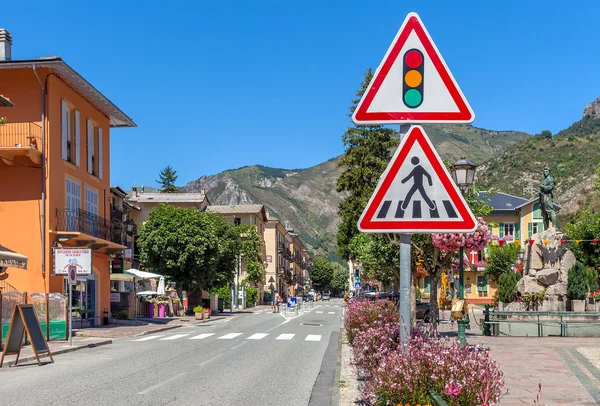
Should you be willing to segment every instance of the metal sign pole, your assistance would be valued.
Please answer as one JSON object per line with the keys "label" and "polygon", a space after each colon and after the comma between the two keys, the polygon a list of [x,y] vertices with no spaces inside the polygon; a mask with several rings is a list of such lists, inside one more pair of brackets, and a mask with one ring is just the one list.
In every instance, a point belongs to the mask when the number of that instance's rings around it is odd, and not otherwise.
{"label": "metal sign pole", "polygon": [[72,346],[72,285],[73,284],[69,283],[69,331],[69,346]]}
{"label": "metal sign pole", "polygon": [[[402,343],[407,343],[410,337],[411,319],[411,308],[410,281],[411,277],[410,260],[410,250],[411,238],[410,234],[400,234],[400,254],[399,297],[400,325],[400,337]],[[400,142],[404,138],[410,129],[410,124],[405,124],[400,126]]]}

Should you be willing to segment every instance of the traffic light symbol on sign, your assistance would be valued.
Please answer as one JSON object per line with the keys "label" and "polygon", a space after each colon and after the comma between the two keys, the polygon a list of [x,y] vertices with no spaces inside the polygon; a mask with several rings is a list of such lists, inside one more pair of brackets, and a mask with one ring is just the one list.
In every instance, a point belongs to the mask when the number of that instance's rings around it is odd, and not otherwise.
{"label": "traffic light symbol on sign", "polygon": [[403,89],[403,103],[409,108],[417,108],[422,104],[424,92],[423,93],[424,61],[423,53],[419,50],[414,48],[407,51],[404,55],[403,74],[404,72]]}

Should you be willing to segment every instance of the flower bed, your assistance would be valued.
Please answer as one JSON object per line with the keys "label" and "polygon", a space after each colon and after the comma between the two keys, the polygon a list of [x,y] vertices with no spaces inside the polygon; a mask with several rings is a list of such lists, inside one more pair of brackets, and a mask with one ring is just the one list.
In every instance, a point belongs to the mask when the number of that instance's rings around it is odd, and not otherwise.
{"label": "flower bed", "polygon": [[428,390],[432,389],[450,405],[489,405],[498,401],[504,384],[503,375],[497,364],[486,350],[469,347],[461,348],[457,341],[429,336],[419,329],[411,331],[410,341],[406,345],[399,344],[399,327],[397,310],[390,301],[366,302],[350,303],[344,319],[344,327],[353,348],[353,364],[364,374],[363,399],[369,405],[432,404],[433,400]]}

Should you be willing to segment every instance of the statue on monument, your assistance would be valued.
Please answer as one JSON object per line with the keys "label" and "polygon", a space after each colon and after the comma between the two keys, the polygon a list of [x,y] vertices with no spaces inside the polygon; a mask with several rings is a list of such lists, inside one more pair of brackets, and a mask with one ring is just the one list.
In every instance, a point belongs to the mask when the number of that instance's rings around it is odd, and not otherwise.
{"label": "statue on monument", "polygon": [[543,170],[544,178],[540,185],[539,202],[543,218],[543,223],[546,230],[549,228],[549,221],[551,221],[554,228],[558,231],[558,226],[553,200],[553,190],[555,186],[555,179],[550,173],[550,168],[546,165]]}

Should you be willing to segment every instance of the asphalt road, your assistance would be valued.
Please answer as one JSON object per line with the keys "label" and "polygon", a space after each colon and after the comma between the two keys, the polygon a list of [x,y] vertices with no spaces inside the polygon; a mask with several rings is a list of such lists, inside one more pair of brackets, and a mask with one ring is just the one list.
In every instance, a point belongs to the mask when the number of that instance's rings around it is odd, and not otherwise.
{"label": "asphalt road", "polygon": [[340,299],[329,302],[317,302],[310,311],[296,316],[291,312],[288,317],[270,312],[248,313],[218,321],[194,325],[147,336],[116,340],[110,345],[55,356],[55,363],[42,366],[28,365],[0,369],[0,404],[5,405],[191,405],[294,405],[331,404],[330,396],[337,350],[342,308]]}

